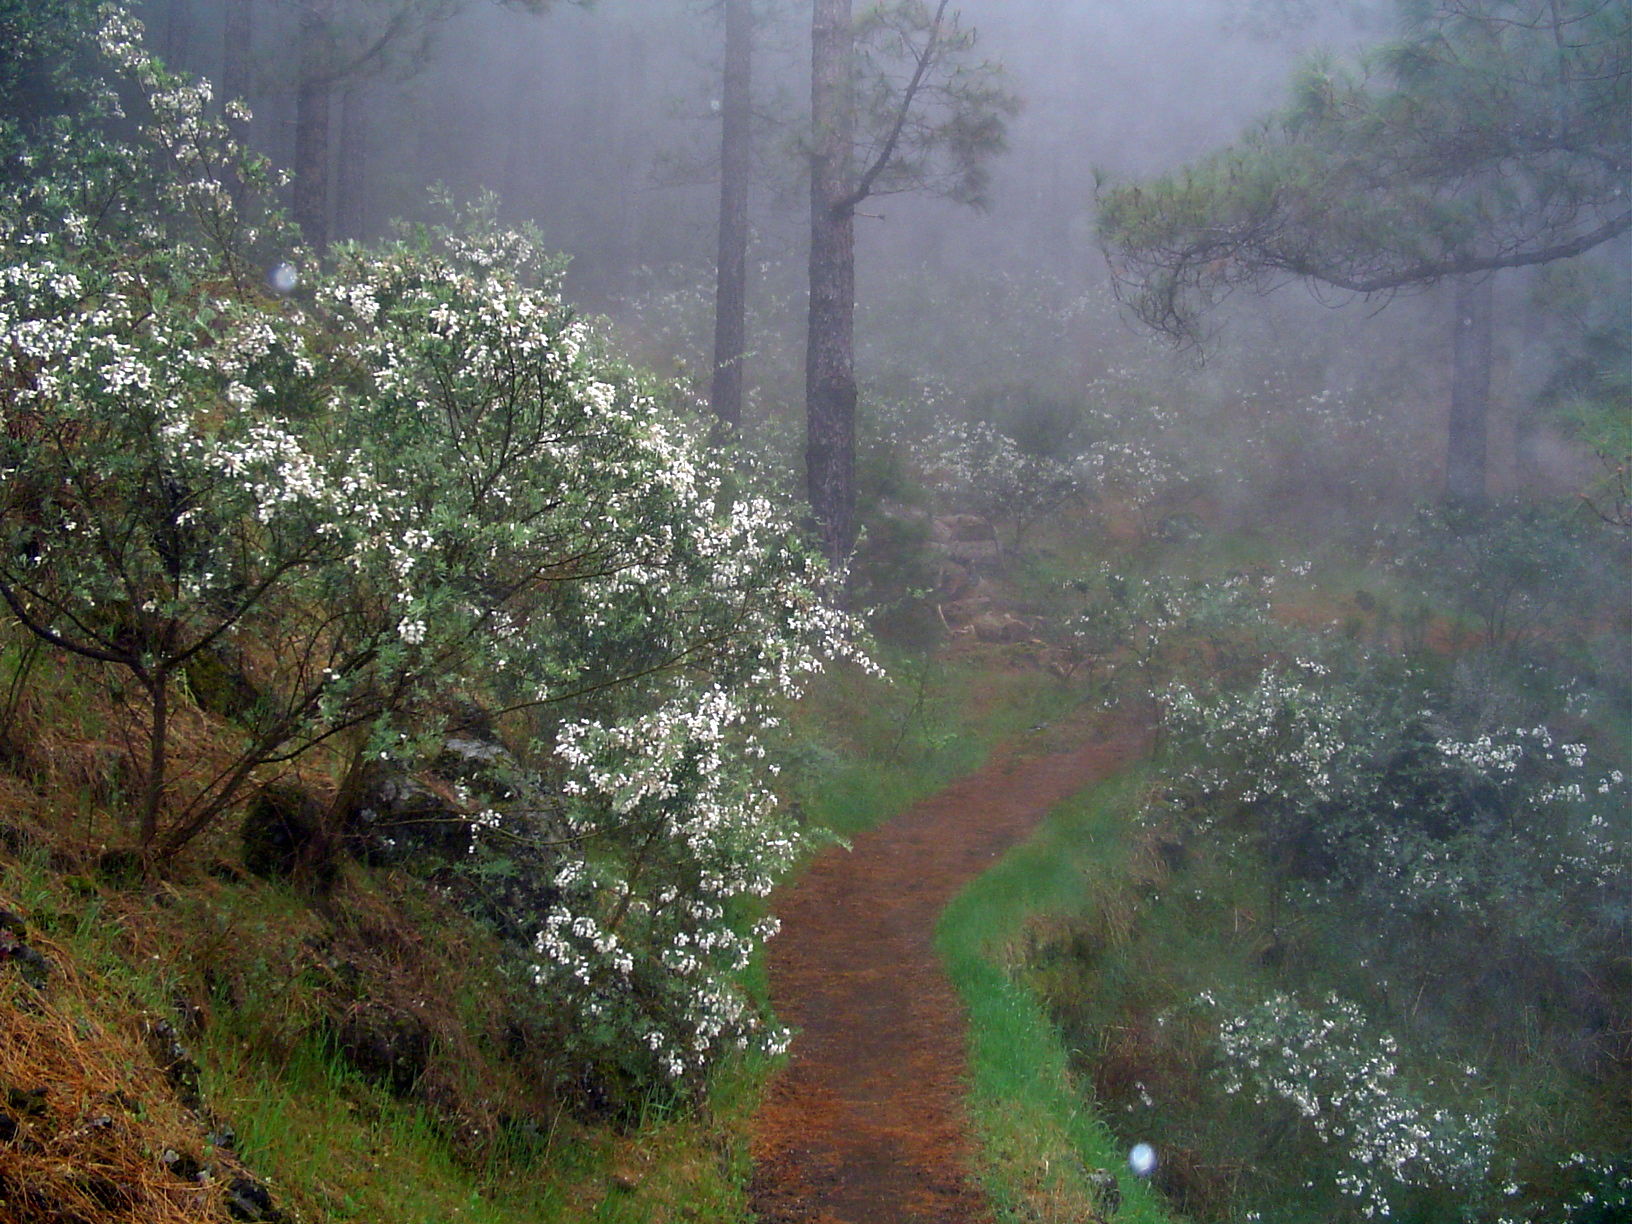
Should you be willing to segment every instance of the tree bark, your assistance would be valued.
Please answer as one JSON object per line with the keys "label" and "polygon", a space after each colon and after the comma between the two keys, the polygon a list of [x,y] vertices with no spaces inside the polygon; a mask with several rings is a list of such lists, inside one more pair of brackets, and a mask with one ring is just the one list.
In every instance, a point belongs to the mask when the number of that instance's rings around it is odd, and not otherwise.
{"label": "tree bark", "polygon": [[751,154],[752,0],[725,0],[725,58],[722,103],[721,194],[717,275],[714,364],[710,406],[719,421],[735,429],[741,425],[746,344],[746,310]]}
{"label": "tree bark", "polygon": [[853,366],[854,302],[854,182],[853,151],[855,119],[852,94],[853,21],[851,0],[814,0],[812,34],[812,114],[814,126],[811,192],[810,288],[806,360],[807,432],[806,461],[808,495],[828,560],[838,566],[848,555],[855,541],[855,419],[857,392]]}
{"label": "tree bark", "polygon": [[340,142],[338,163],[334,172],[334,234],[340,239],[359,239],[365,236],[367,163],[366,121],[367,117],[366,85],[354,83],[341,94],[340,113]]}
{"label": "tree bark", "polygon": [[223,35],[222,84],[223,100],[247,100],[251,91],[250,70],[254,26],[252,0],[226,0]]}
{"label": "tree bark", "polygon": [[190,0],[170,0],[167,10],[162,46],[162,55],[168,68],[177,69],[188,57],[193,39],[194,23]]}
{"label": "tree bark", "polygon": [[297,85],[293,214],[306,242],[320,254],[328,243],[329,150],[332,102],[332,80],[329,60],[332,34],[327,4],[321,1],[302,8],[299,25],[299,77]]}
{"label": "tree bark", "polygon": [[1449,503],[1478,506],[1485,501],[1491,376],[1493,296],[1492,277],[1460,277],[1456,282],[1451,405],[1446,454],[1445,497]]}

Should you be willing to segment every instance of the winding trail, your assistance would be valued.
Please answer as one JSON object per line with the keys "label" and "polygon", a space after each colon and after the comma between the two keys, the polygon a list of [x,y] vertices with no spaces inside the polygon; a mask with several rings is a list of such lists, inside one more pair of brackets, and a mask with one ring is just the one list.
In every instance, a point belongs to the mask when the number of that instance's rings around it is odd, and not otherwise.
{"label": "winding trail", "polygon": [[789,1065],[774,1084],[755,1124],[752,1205],[761,1224],[990,1224],[986,1199],[970,1176],[974,1151],[963,1106],[967,1065],[963,1009],[932,948],[936,919],[960,889],[1031,832],[1051,807],[1104,777],[1143,746],[1138,736],[1107,740],[1078,729],[1076,745],[1066,751],[1035,746],[1001,751],[984,767],[854,841],[854,851],[829,850],[781,898],[782,934],[770,944],[771,995],[778,1015],[797,1030]]}

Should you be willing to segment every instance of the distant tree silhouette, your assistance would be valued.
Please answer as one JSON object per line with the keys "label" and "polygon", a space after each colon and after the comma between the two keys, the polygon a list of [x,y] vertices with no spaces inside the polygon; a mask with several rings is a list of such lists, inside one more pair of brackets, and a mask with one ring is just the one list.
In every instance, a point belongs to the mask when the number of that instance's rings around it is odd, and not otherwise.
{"label": "distant tree silhouette", "polygon": [[1401,36],[1349,72],[1324,59],[1306,64],[1290,105],[1237,144],[1173,174],[1101,193],[1101,231],[1121,297],[1144,323],[1181,341],[1196,341],[1205,310],[1238,287],[1269,290],[1289,280],[1306,279],[1364,295],[1384,295],[1447,280],[1457,281],[1451,427],[1445,491],[1453,501],[1483,497],[1491,274],[1573,257],[1632,229],[1626,186],[1632,171],[1632,0],[1401,0]]}
{"label": "distant tree silhouette", "polygon": [[949,11],[949,1],[900,0],[870,6],[858,25],[849,0],[812,0],[811,234],[806,372],[807,490],[826,554],[837,565],[847,556],[855,540],[855,448],[857,392],[853,361],[855,305],[854,221],[858,205],[877,195],[926,189],[977,207],[984,202],[990,158],[1004,147],[1006,120],[1019,109],[1015,98],[1003,89],[996,66],[975,60],[976,33]]}

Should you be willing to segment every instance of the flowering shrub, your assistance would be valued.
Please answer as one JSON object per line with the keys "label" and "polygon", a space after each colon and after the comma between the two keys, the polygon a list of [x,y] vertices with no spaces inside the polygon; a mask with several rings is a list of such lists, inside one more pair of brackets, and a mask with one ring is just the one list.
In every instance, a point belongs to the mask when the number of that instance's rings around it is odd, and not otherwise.
{"label": "flowering shrub", "polygon": [[1632,838],[1627,837],[1625,776],[1620,770],[1589,770],[1585,745],[1559,742],[1547,727],[1509,728],[1463,737],[1407,688],[1359,675],[1338,676],[1324,663],[1305,658],[1288,670],[1268,667],[1249,688],[1205,696],[1178,682],[1165,695],[1165,724],[1178,742],[1201,757],[1168,795],[1168,809],[1193,812],[1204,827],[1221,820],[1260,845],[1270,860],[1307,885],[1309,898],[1317,902],[1358,891],[1368,913],[1400,922],[1457,915],[1476,922],[1513,907],[1528,914],[1534,940],[1566,939],[1542,914],[1567,927],[1567,898],[1579,899],[1597,889],[1632,889]]}
{"label": "flowering shrub", "polygon": [[[1613,1224],[1632,1213],[1632,1166],[1624,1157],[1619,1161],[1592,1157],[1578,1151],[1556,1164],[1572,1184],[1572,1193],[1564,1201],[1561,1219],[1569,1224]],[[1504,1212],[1497,1224],[1537,1224],[1547,1216],[1535,1211],[1519,1211],[1511,1214]]]}
{"label": "flowering shrub", "polygon": [[[307,720],[302,712],[321,696],[312,682],[291,690],[278,708],[266,707],[243,759],[199,783],[165,830],[167,725],[177,677],[199,655],[265,628],[265,617],[307,601],[312,578],[346,555],[344,533],[323,526],[349,521],[358,492],[278,415],[246,413],[256,393],[279,379],[318,377],[300,317],[246,297],[247,246],[262,235],[243,221],[234,193],[258,181],[263,168],[231,144],[224,121],[209,114],[210,88],[169,75],[139,48],[139,27],[122,10],[106,8],[94,41],[105,75],[87,85],[84,113],[49,122],[13,154],[21,171],[0,195],[0,373],[6,429],[0,444],[0,598],[29,629],[56,647],[125,670],[144,696],[145,754],[140,840],[145,850],[182,842],[217,813],[255,765],[280,753]],[[305,670],[321,674],[321,642],[310,641]],[[135,138],[122,139],[127,103],[140,125]]]}
{"label": "flowering shrub", "polygon": [[[1216,1073],[1225,1094],[1243,1094],[1260,1105],[1290,1105],[1302,1127],[1342,1155],[1334,1181],[1337,1192],[1356,1201],[1363,1218],[1389,1217],[1399,1205],[1402,1193],[1412,1187],[1450,1187],[1470,1201],[1479,1195],[1495,1156],[1495,1116],[1489,1113],[1474,1116],[1430,1105],[1403,1082],[1397,1062],[1398,1044],[1390,1034],[1373,1032],[1359,1006],[1332,993],[1318,1009],[1309,1007],[1281,993],[1241,1012],[1218,1019],[1215,1035],[1222,1061]],[[1197,1002],[1210,1012],[1223,1010],[1212,995],[1204,993]]]}
{"label": "flowering shrub", "polygon": [[[832,658],[858,658],[854,624],[817,596],[824,574],[767,499],[740,494],[705,448],[558,298],[556,268],[530,235],[501,231],[482,210],[377,249],[343,248],[329,267],[301,267],[298,300],[258,290],[249,276],[236,190],[218,170],[243,163],[204,83],[182,84],[148,59],[126,14],[105,9],[100,46],[111,76],[146,98],[140,138],[123,151],[130,175],[92,185],[144,220],[134,230],[47,212],[57,189],[23,180],[0,203],[0,384],[6,429],[0,457],[0,596],[21,624],[52,646],[121,673],[143,697],[135,720],[147,742],[137,841],[151,857],[172,854],[223,814],[260,769],[330,742],[355,779],[381,757],[410,771],[441,750],[456,705],[476,707],[507,747],[471,754],[455,798],[474,859],[525,849],[531,869],[550,875],[538,912],[506,915],[536,933],[527,959],[582,1057],[641,1080],[689,1081],[727,1049],[781,1047],[742,994],[737,975],[772,926],[743,918],[795,856],[799,837],[767,789],[766,743],[780,707]],[[166,729],[189,665],[209,653],[229,658],[256,693],[240,720],[236,759],[208,777],[174,763]]]}
{"label": "flowering shrub", "polygon": [[1091,576],[1068,583],[1069,593],[1082,597],[1082,609],[1066,621],[1073,655],[1109,681],[1121,674],[1131,675],[1143,695],[1158,699],[1162,680],[1188,664],[1201,661],[1222,678],[1258,661],[1280,633],[1269,614],[1268,596],[1274,585],[1273,575],[1236,575],[1219,582],[1179,578],[1165,574],[1143,577],[1118,573],[1106,564]]}
{"label": "flowering shrub", "polygon": [[1028,528],[1045,516],[1082,497],[1086,490],[1077,472],[1068,463],[1023,452],[1013,440],[984,423],[946,425],[926,443],[924,460],[935,486],[962,511],[978,515],[993,523],[1005,522],[1012,525],[1016,550]]}
{"label": "flowering shrub", "polygon": [[[1405,533],[1399,566],[1404,572],[1476,621],[1485,645],[1510,651],[1537,640],[1559,641],[1571,634],[1573,621],[1583,613],[1624,603],[1628,595],[1624,548],[1589,530],[1578,515],[1563,515],[1545,506],[1498,505],[1490,507],[1438,508],[1421,512]],[[1605,551],[1617,554],[1606,563]]]}
{"label": "flowering shrub", "polygon": [[1138,506],[1151,499],[1172,476],[1171,469],[1140,446],[1107,440],[1070,459],[1035,454],[1021,448],[1013,438],[982,421],[970,424],[943,424],[924,444],[921,461],[933,485],[959,509],[1012,527],[1014,549],[1019,550],[1027,532],[1041,520],[1072,503],[1113,491]]}
{"label": "flowering shrub", "polygon": [[[1612,1033],[1627,1003],[1606,978],[1625,946],[1632,889],[1632,829],[1623,768],[1595,763],[1602,751],[1541,724],[1481,727],[1452,707],[1430,672],[1348,647],[1309,642],[1236,685],[1174,682],[1163,694],[1164,725],[1171,737],[1166,774],[1144,811],[1151,831],[1220,887],[1240,873],[1256,883],[1229,901],[1234,922],[1257,926],[1249,962],[1278,992],[1232,1014],[1204,992],[1200,1002],[1222,1017],[1211,1029],[1221,1089],[1263,1108],[1270,1134],[1277,1116],[1310,1142],[1296,1155],[1282,1151],[1260,1180],[1264,1194],[1290,1193],[1282,1168],[1319,1179],[1363,1217],[1436,1218],[1452,1204],[1469,1220],[1548,1220],[1612,1186],[1577,1192],[1536,1162],[1581,1141],[1505,1082],[1501,1095],[1469,1064],[1492,1054],[1595,1084],[1613,1077],[1622,1046]],[[1280,986],[1289,980],[1326,997],[1318,1008]],[[1175,896],[1192,896],[1177,878]]]}
{"label": "flowering shrub", "polygon": [[525,288],[520,271],[535,254],[524,238],[491,232],[452,239],[444,251],[404,244],[378,255],[355,251],[340,258],[333,283],[320,290],[371,381],[339,419],[378,487],[391,488],[402,529],[382,534],[375,568],[385,577],[374,639],[394,631],[411,658],[434,661],[436,683],[472,693],[533,729],[529,755],[556,799],[543,822],[530,802],[496,806],[497,836],[518,832],[555,842],[554,904],[539,919],[534,976],[579,1011],[581,1032],[620,1050],[636,1037],[647,1068],[675,1078],[696,1072],[757,1027],[733,981],[768,928],[738,929],[740,899],[763,896],[794,855],[798,841],[766,789],[762,759],[777,707],[830,657],[850,655],[851,624],[815,596],[820,570],[793,546],[791,529],[764,499],[721,500],[723,474],[632,378],[598,355],[594,337],[546,290]]}

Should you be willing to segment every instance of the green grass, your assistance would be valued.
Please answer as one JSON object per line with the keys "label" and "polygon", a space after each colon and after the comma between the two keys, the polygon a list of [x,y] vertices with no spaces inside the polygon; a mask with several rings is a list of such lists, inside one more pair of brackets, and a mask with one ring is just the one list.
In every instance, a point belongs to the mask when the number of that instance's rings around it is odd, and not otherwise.
{"label": "green grass", "polygon": [[538,1131],[494,1147],[485,1167],[457,1159],[447,1129],[424,1106],[399,1100],[361,1079],[319,1041],[303,1043],[283,1067],[273,1071],[251,1052],[211,1042],[206,1081],[207,1094],[237,1125],[240,1149],[284,1203],[308,1220],[405,1224],[653,1224],[660,1221],[708,1220],[726,1224],[750,1224],[745,1193],[748,1171],[745,1132],[760,1071],[743,1066],[721,1074],[705,1106],[673,1117],[655,1109],[627,1131],[584,1127],[560,1116]]}
{"label": "green grass", "polygon": [[[213,1158],[207,1131],[219,1122],[234,1128],[239,1158],[291,1220],[309,1224],[681,1224],[686,1221],[751,1224],[747,1203],[749,1122],[768,1068],[762,1062],[740,1061],[720,1069],[703,1100],[684,1110],[653,1107],[624,1127],[587,1125],[558,1109],[481,1135],[459,1133],[470,1102],[515,1078],[490,1041],[475,1042],[476,1059],[452,1080],[462,1101],[449,1110],[421,1094],[401,1098],[357,1073],[324,1037],[321,976],[305,968],[308,949],[327,929],[306,900],[290,889],[256,882],[194,882],[149,893],[111,889],[85,875],[67,874],[41,849],[0,858],[0,906],[20,911],[52,960],[51,1006],[77,1023],[103,1074],[120,1076],[131,1113],[119,1117],[137,1143],[161,1122],[147,1142],[169,1144],[206,1164]],[[139,1034],[153,1018],[176,1018],[181,999],[205,1003],[206,1022],[181,1038],[198,1065],[209,1119],[178,1110],[161,1092]],[[442,928],[369,874],[359,869],[349,880],[351,900],[397,916],[430,945],[442,941],[477,960],[483,935],[442,910]],[[476,1040],[471,1010],[505,1005],[491,990],[482,994],[479,967],[458,969],[440,1006]],[[211,995],[211,974],[228,983]]]}
{"label": "green grass", "polygon": [[1128,1172],[1125,1150],[1094,1110],[1091,1089],[1072,1072],[1068,1052],[1033,992],[1012,977],[1008,967],[1032,920],[1054,914],[1080,912],[1091,863],[1118,858],[1108,847],[1123,840],[1120,822],[1135,776],[1127,775],[1064,803],[1049,815],[1041,829],[968,887],[945,912],[938,928],[938,947],[969,1012],[973,1119],[982,1144],[983,1178],[1003,1221],[1051,1224],[1092,1219],[1095,1200],[1088,1173],[1099,1168],[1115,1174],[1124,1198],[1117,1224],[1173,1224],[1174,1219],[1147,1185]]}
{"label": "green grass", "polygon": [[846,838],[870,828],[980,766],[995,745],[1061,713],[1076,699],[1051,677],[1030,671],[998,671],[974,662],[948,664],[922,656],[901,654],[883,659],[891,678],[886,681],[852,672],[831,676],[809,694],[792,717],[798,745],[789,764],[789,791],[811,825]]}

